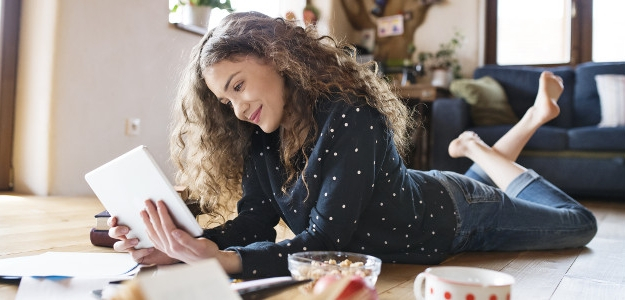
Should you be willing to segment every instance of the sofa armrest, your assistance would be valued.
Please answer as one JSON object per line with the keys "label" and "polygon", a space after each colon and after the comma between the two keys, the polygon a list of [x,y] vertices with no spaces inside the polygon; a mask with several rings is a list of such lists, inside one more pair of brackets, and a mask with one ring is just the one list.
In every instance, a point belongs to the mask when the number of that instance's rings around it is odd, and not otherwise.
{"label": "sofa armrest", "polygon": [[470,107],[463,99],[457,98],[442,98],[433,102],[431,114],[430,143],[430,165],[431,169],[455,171],[460,172],[466,171],[469,162],[458,159],[451,158],[448,153],[448,147],[450,142],[471,126]]}

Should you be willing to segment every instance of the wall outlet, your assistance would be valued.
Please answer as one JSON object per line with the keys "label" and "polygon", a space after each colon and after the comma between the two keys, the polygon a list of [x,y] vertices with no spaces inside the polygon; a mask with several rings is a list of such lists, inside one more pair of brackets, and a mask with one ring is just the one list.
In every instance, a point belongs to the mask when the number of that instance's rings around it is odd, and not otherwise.
{"label": "wall outlet", "polygon": [[126,135],[129,136],[136,136],[140,135],[141,129],[141,120],[138,118],[128,118],[126,121]]}

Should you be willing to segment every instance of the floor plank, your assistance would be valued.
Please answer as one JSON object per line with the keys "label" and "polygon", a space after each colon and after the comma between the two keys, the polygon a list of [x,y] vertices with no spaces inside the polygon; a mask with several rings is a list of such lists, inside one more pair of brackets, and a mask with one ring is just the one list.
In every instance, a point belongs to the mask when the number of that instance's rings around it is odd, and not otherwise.
{"label": "floor plank", "polygon": [[625,230],[622,229],[625,228],[625,211],[622,206],[623,204],[618,205],[614,203],[610,203],[603,206],[597,207],[597,209],[593,209],[593,214],[596,210],[595,216],[599,215],[601,218],[598,217],[598,230],[597,234],[595,238],[603,238],[612,239],[625,240]]}
{"label": "floor plank", "polygon": [[414,292],[414,280],[407,280],[401,284],[393,288],[393,289],[382,292],[378,289],[379,295],[379,300],[395,300],[402,299],[411,300],[415,299]]}
{"label": "floor plank", "polygon": [[90,244],[89,231],[95,224],[94,215],[103,209],[102,205],[93,197],[47,197],[0,195],[0,202],[2,206],[2,219],[0,223],[0,235],[3,239],[0,243],[0,258],[4,258],[42,253],[51,249],[98,249]]}
{"label": "floor plank", "polygon": [[549,299],[556,289],[560,281],[574,262],[581,249],[566,249],[568,250],[546,251],[531,251],[523,252],[507,266],[501,271],[511,275],[515,278],[515,283],[512,290],[512,299]]}
{"label": "floor plank", "polygon": [[519,256],[521,252],[464,252],[456,255],[443,262],[442,265],[475,267],[489,269],[497,271],[501,271],[502,270]]}
{"label": "floor plank", "polygon": [[551,298],[553,300],[589,299],[623,299],[625,294],[625,285],[602,281],[595,281],[565,276],[559,285],[558,288]]}
{"label": "floor plank", "polygon": [[589,245],[580,254],[575,262],[566,274],[567,277],[571,277],[583,279],[590,281],[603,282],[621,284],[625,284],[625,240],[618,240],[602,238],[594,238]]}
{"label": "floor plank", "polygon": [[383,264],[381,273],[377,282],[376,287],[380,293],[393,289],[402,284],[408,281],[412,282],[418,274],[424,271],[429,265],[399,264]]}

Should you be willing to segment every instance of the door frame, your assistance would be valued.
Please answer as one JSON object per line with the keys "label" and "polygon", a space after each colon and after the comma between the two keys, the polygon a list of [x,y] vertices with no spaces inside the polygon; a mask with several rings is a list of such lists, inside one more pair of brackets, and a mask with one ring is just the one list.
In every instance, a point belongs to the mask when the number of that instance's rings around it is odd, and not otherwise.
{"label": "door frame", "polygon": [[17,67],[19,36],[21,9],[21,0],[0,0],[1,9],[0,22],[0,191],[5,190],[10,190],[13,188],[12,163],[12,156],[15,108],[15,102],[17,75]]}

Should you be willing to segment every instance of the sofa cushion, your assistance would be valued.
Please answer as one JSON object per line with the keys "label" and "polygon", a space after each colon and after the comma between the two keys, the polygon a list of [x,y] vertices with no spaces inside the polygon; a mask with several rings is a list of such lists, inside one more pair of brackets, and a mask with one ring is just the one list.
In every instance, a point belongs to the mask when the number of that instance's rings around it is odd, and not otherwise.
{"label": "sofa cushion", "polygon": [[534,170],[550,182],[571,196],[592,197],[614,197],[622,201],[625,191],[625,156],[621,154],[603,155],[599,153],[592,152],[588,153],[572,152],[539,153],[536,154],[529,151],[524,151],[519,158],[517,162],[521,165]]}
{"label": "sofa cushion", "polygon": [[[567,129],[550,126],[541,126],[528,142],[524,149],[531,150],[547,150],[552,151],[567,150],[569,145]],[[513,126],[507,125],[501,125],[497,126],[480,126],[466,129],[477,133],[484,142],[491,146]]]}
{"label": "sofa cushion", "polygon": [[509,104],[504,90],[491,76],[486,76],[478,79],[458,79],[451,82],[450,89],[451,93],[455,96],[463,99],[471,105],[471,116],[474,124],[480,126],[506,124],[514,124],[518,122],[518,118],[512,110]]}
{"label": "sofa cushion", "polygon": [[569,144],[569,148],[572,150],[611,151],[625,151],[625,127],[607,127],[587,126],[585,127],[579,127],[569,130],[568,134]]}
{"label": "sofa cushion", "polygon": [[575,71],[576,82],[574,98],[574,122],[573,126],[578,127],[596,125],[601,121],[601,113],[599,96],[595,79],[595,76],[601,74],[621,74],[625,75],[625,62],[599,63],[590,62],[577,65]]}
{"label": "sofa cushion", "polygon": [[595,76],[600,101],[601,111],[601,122],[597,125],[600,127],[606,127],[625,126],[625,75],[605,74]]}
{"label": "sofa cushion", "polygon": [[575,73],[573,68],[567,66],[563,67],[545,68],[522,66],[508,66],[486,65],[475,70],[473,77],[478,78],[485,76],[490,76],[496,80],[504,89],[509,103],[518,118],[522,117],[529,107],[533,105],[537,94],[540,75],[544,70],[548,70],[559,76],[563,79],[564,90],[558,102],[561,111],[559,116],[548,123],[548,125],[566,128],[573,126],[573,94],[575,82]]}

